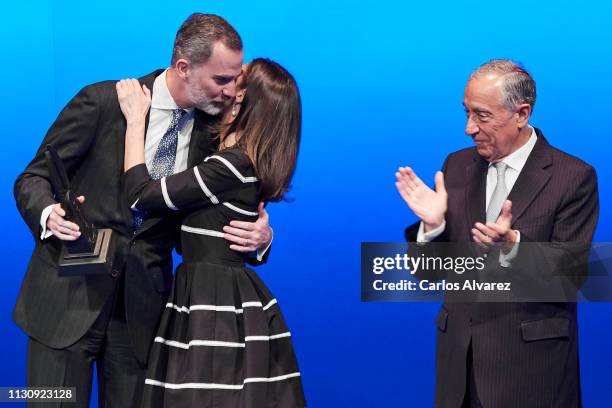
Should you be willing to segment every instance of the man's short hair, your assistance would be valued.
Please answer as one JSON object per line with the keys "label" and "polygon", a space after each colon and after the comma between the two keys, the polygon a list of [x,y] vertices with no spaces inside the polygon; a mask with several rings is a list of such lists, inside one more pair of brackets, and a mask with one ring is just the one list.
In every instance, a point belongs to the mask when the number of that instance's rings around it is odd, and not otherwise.
{"label": "man's short hair", "polygon": [[188,17],[178,30],[176,35],[171,63],[174,65],[179,59],[183,58],[196,65],[204,63],[209,59],[212,53],[215,43],[220,42],[230,49],[236,51],[241,51],[243,47],[241,38],[236,30],[223,18],[219,16],[211,14],[194,13]]}
{"label": "man's short hair", "polygon": [[518,105],[526,103],[530,105],[533,111],[536,100],[536,87],[535,82],[527,70],[519,64],[511,60],[496,59],[481,65],[470,75],[470,80],[484,76],[492,73],[502,75],[503,84],[502,89],[505,106],[510,110],[514,110]]}

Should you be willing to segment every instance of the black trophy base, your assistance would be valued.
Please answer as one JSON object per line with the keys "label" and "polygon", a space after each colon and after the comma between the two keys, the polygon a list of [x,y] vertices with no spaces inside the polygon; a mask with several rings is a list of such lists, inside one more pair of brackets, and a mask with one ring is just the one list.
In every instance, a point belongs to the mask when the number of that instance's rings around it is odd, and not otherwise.
{"label": "black trophy base", "polygon": [[59,276],[79,276],[88,275],[111,274],[114,251],[114,237],[112,229],[98,229],[96,242],[92,251],[88,252],[70,253],[66,245],[62,246],[59,262]]}

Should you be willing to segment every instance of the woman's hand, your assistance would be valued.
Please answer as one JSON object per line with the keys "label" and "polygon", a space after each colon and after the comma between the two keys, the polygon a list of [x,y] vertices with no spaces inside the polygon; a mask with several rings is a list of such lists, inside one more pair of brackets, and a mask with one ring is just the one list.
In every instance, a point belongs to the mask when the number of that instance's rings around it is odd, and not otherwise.
{"label": "woman's hand", "polygon": [[134,125],[145,126],[146,116],[149,110],[151,103],[151,91],[144,85],[141,86],[137,79],[126,79],[117,82],[116,86],[119,104],[122,111],[126,119],[128,126],[136,126]]}
{"label": "woman's hand", "polygon": [[149,90],[145,85],[141,85],[136,79],[128,79],[117,82],[116,86],[119,103],[122,111],[126,119],[127,124],[125,142],[124,169],[126,171],[135,166],[145,162],[144,153],[144,142],[146,117],[151,104],[151,94]]}

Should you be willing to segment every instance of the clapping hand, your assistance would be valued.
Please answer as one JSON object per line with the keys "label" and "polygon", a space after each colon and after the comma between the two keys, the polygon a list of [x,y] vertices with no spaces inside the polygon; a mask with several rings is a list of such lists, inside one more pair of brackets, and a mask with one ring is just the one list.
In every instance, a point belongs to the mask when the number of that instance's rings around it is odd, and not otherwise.
{"label": "clapping hand", "polygon": [[517,233],[511,228],[512,222],[512,203],[510,200],[506,200],[503,204],[501,212],[495,223],[488,223],[484,224],[479,222],[475,223],[474,228],[471,230],[474,241],[484,247],[488,248],[498,243],[504,243],[503,251],[507,253],[512,249],[512,247],[517,240]]}
{"label": "clapping hand", "polygon": [[413,212],[424,222],[425,232],[432,230],[438,227],[443,223],[447,207],[448,194],[445,187],[443,173],[438,171],[435,176],[435,190],[433,190],[424,183],[415,173],[410,167],[400,167],[396,175],[397,180],[396,186],[401,196]]}

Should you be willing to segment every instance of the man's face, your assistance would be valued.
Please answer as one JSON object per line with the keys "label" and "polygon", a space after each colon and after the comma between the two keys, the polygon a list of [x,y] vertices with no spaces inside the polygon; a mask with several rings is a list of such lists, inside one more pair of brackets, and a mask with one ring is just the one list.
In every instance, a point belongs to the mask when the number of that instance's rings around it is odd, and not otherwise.
{"label": "man's face", "polygon": [[465,131],[475,142],[478,153],[489,162],[497,162],[516,150],[519,137],[520,129],[517,125],[517,113],[509,110],[504,104],[502,88],[503,78],[497,74],[490,74],[470,80],[466,87],[463,102],[467,118],[467,122]]}
{"label": "man's face", "polygon": [[197,65],[192,65],[187,77],[186,92],[187,96],[195,107],[211,115],[218,115],[224,110],[235,96],[236,90],[236,78],[242,72],[243,52],[229,49],[222,42],[218,42],[214,45],[212,55],[205,63]]}

